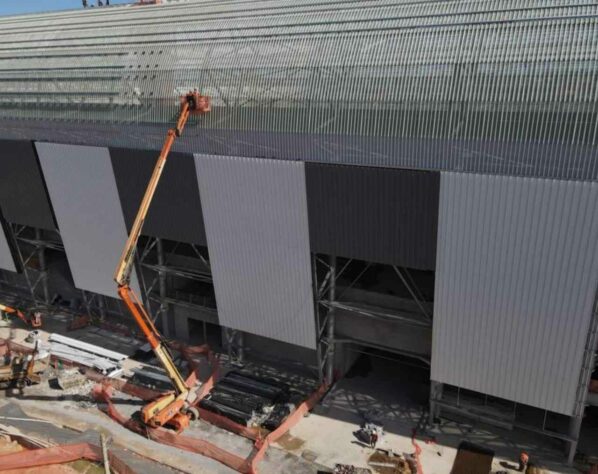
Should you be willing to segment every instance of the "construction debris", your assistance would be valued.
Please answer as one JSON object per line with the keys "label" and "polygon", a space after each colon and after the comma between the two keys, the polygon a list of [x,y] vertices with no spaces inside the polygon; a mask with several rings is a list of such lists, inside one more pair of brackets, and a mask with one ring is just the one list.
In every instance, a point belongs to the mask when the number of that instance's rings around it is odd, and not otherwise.
{"label": "construction debris", "polygon": [[88,383],[88,379],[76,369],[65,369],[58,371],[56,378],[56,382],[59,388],[63,390],[69,390],[75,387],[79,387],[87,383]]}
{"label": "construction debris", "polygon": [[47,368],[47,354],[43,354],[46,359],[41,361],[39,357],[40,356],[37,341],[33,352],[29,354],[25,354],[6,352],[2,358],[0,368],[0,383],[4,388],[15,386],[20,388],[26,385],[30,385],[34,383],[39,383],[41,378],[39,374]]}
{"label": "construction debris", "polygon": [[364,468],[359,468],[352,465],[342,464],[336,464],[332,474],[371,474],[371,470]]}
{"label": "construction debris", "polygon": [[372,467],[376,473],[383,474],[417,474],[417,467],[413,459],[399,455],[394,455],[381,450],[377,450],[368,458],[368,465]]}
{"label": "construction debris", "polygon": [[29,333],[25,339],[25,342],[29,343],[33,343],[39,339],[39,332],[38,330],[34,330],[30,332]]}
{"label": "construction debris", "polygon": [[7,454],[15,453],[23,451],[24,449],[18,442],[13,440],[9,436],[3,435],[0,438],[0,456]]}

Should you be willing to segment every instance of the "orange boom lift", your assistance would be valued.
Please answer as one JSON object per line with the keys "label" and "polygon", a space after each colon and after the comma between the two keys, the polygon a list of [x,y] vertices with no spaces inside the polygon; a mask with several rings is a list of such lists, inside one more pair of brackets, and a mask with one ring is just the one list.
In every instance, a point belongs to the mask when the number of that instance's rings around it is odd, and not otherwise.
{"label": "orange boom lift", "polygon": [[129,236],[113,277],[118,285],[118,293],[129,310],[165,370],[173,385],[174,390],[152,401],[141,410],[141,418],[144,423],[152,427],[170,425],[179,432],[185,429],[191,420],[197,417],[197,411],[189,404],[190,389],[175,365],[171,355],[160,334],[140,300],[129,286],[132,267],[138,240],[147,214],[172,146],[176,138],[181,136],[186,123],[191,115],[208,113],[211,109],[209,98],[194,90],[181,97],[181,108],[175,128],[169,130],[166,139],[156,163]]}
{"label": "orange boom lift", "polygon": [[41,327],[42,325],[41,313],[37,311],[33,312],[30,317],[24,316],[26,315],[19,310],[0,303],[0,312],[4,312],[8,314],[15,314],[19,318],[27,325],[37,328]]}

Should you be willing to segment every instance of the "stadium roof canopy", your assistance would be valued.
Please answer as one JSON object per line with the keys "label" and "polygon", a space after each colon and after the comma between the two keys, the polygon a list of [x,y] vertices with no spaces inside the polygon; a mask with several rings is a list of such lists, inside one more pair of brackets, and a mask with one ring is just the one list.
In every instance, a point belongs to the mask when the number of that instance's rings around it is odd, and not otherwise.
{"label": "stadium roof canopy", "polygon": [[597,175],[598,5],[594,0],[579,0],[569,7],[556,0],[435,1],[375,0],[257,0],[195,0],[155,6],[120,6],[0,18],[0,137],[95,145],[159,149],[166,127],[176,116],[179,93],[196,86],[213,98],[213,112],[191,124],[184,139],[177,144],[179,151],[425,169],[458,170],[516,175],[595,180]]}

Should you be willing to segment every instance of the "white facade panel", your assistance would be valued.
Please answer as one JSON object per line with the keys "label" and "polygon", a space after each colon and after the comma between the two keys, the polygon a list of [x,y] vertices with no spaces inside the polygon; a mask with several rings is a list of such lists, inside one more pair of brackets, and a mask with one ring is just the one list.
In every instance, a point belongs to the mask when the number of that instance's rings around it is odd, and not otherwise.
{"label": "white facade panel", "polygon": [[598,183],[594,183],[451,173],[442,173],[441,182],[431,379],[568,415],[573,414],[585,346],[589,330],[598,279]]}
{"label": "white facade panel", "polygon": [[0,224],[0,269],[16,272],[16,268],[13,256],[12,256],[4,230]]}
{"label": "white facade panel", "polygon": [[[117,298],[117,286],[113,279],[114,271],[127,239],[127,232],[108,149],[104,148],[46,143],[36,143],[36,147],[75,285],[77,288]],[[139,293],[139,285],[134,271],[130,286]]]}
{"label": "white facade panel", "polygon": [[224,326],[314,349],[316,344],[314,308],[312,285],[304,163],[261,159],[203,155],[196,155],[195,159],[220,324]]}

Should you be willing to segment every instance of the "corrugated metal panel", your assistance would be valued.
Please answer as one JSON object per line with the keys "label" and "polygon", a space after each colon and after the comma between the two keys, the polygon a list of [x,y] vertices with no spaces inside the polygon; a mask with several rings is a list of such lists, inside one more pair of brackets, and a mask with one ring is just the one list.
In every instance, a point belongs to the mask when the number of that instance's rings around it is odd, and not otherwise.
{"label": "corrugated metal panel", "polygon": [[[117,298],[116,284],[113,280],[113,274],[127,238],[127,234],[109,154],[108,149],[47,143],[35,143],[69,264],[76,288],[85,290]],[[130,286],[136,291],[140,291],[136,276],[133,272]]]}
{"label": "corrugated metal panel", "polygon": [[314,349],[316,341],[304,167],[304,163],[233,157],[196,155],[196,167],[203,209],[220,325]]}
{"label": "corrugated metal panel", "polygon": [[420,269],[434,269],[435,263],[440,173],[391,169],[306,163],[306,176],[310,229],[310,239],[312,251],[322,253]]}
{"label": "corrugated metal panel", "polygon": [[598,281],[598,184],[549,180],[443,173],[441,177],[440,212],[433,330],[432,379],[568,415],[572,414]]}
{"label": "corrugated metal panel", "polygon": [[0,206],[5,219],[10,222],[50,230],[56,229],[51,207],[35,151],[33,143],[29,141],[5,140],[0,140]]}
{"label": "corrugated metal panel", "polygon": [[[193,156],[189,154],[171,153],[167,162],[143,227],[142,233],[145,235],[184,242],[206,245],[206,240],[197,181]],[[110,152],[117,185],[127,227],[130,230],[157,159],[157,153],[151,151],[116,148],[111,148]],[[190,219],[191,214],[196,217]]]}
{"label": "corrugated metal panel", "polygon": [[17,271],[14,259],[9,246],[3,227],[0,221],[0,269],[7,270],[15,272]]}
{"label": "corrugated metal panel", "polygon": [[[593,180],[598,176],[596,64],[598,48],[598,4],[593,0],[482,0],[430,1],[312,0],[306,3],[272,0],[221,2],[197,0],[152,7],[125,7],[85,10],[0,19],[0,118],[10,121],[0,132],[57,141],[56,135],[69,131],[66,139],[77,143],[99,141],[105,144],[144,148],[153,125],[171,123],[178,107],[177,95],[182,88],[199,87],[213,97],[214,109],[180,146],[196,152],[310,160],[408,168],[455,170]],[[86,133],[76,133],[80,123],[99,125]],[[122,134],[122,123],[135,124],[133,133]],[[33,128],[16,118],[37,120],[41,127]]]}

